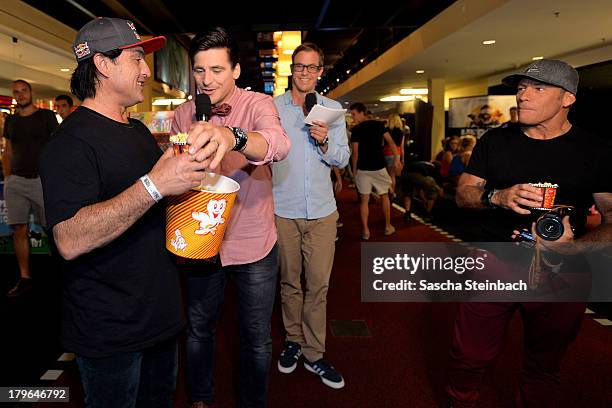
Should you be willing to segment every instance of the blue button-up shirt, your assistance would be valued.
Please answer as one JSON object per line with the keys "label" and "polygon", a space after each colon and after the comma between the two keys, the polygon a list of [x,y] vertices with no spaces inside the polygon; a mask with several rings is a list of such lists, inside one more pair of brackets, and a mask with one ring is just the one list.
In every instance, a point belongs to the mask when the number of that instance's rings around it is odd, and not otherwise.
{"label": "blue button-up shirt", "polygon": [[[336,210],[336,206],[330,174],[331,166],[342,168],[348,164],[350,154],[344,117],[339,118],[336,122],[328,124],[328,150],[324,154],[309,133],[309,126],[304,123],[305,117],[301,106],[294,105],[292,99],[290,90],[284,94],[276,97],[274,101],[279,113],[282,125],[291,140],[291,148],[288,156],[282,161],[274,163],[272,167],[275,214],[283,218],[296,219],[316,219],[325,217],[331,214]],[[321,95],[317,94],[317,103],[330,108],[343,108],[339,103]]]}

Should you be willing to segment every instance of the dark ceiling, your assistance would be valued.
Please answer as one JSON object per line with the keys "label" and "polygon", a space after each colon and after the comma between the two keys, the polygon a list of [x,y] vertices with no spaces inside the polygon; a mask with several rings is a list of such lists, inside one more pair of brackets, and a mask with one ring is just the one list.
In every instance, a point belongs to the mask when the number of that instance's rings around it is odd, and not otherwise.
{"label": "dark ceiling", "polygon": [[286,30],[302,30],[303,41],[312,41],[324,50],[326,70],[318,86],[319,91],[334,87],[453,3],[453,0],[423,0],[362,2],[354,1],[313,1],[284,2],[274,1],[237,3],[211,2],[197,2],[182,0],[163,1],[159,0],[102,0],[98,1],[80,0],[51,1],[45,0],[26,0],[25,2],[77,30],[95,16],[119,17],[130,19],[136,23],[140,34],[173,35],[187,44],[187,34],[195,33],[205,25],[213,24],[226,26],[231,29],[240,46],[242,75],[238,82],[241,87],[251,86],[254,90],[263,91],[265,74],[261,65],[260,49],[270,48],[270,32]]}

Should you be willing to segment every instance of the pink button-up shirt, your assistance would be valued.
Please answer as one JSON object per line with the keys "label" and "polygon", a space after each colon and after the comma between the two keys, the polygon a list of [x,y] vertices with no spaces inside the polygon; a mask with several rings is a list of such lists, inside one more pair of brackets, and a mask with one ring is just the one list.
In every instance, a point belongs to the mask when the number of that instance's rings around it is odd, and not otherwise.
{"label": "pink button-up shirt", "polygon": [[[274,213],[272,189],[272,177],[270,163],[284,159],[289,152],[290,141],[280,123],[279,115],[271,97],[260,93],[252,92],[235,87],[234,92],[226,102],[232,106],[231,114],[224,117],[214,116],[208,121],[214,125],[238,127],[261,134],[268,142],[268,149],[264,160],[259,162],[248,161],[242,153],[232,151],[226,154],[221,163],[221,174],[229,177],[241,184],[230,218],[220,250],[221,263],[225,266],[251,263],[262,259],[269,253],[276,242],[277,238],[274,220]],[[172,127],[172,133],[187,132],[195,119],[195,104],[193,100],[180,105],[175,111]]]}

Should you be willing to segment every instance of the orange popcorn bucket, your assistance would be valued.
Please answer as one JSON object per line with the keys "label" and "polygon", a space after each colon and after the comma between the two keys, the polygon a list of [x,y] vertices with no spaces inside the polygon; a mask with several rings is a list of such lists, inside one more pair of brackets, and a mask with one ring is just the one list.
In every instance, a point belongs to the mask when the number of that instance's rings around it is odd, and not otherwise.
{"label": "orange popcorn bucket", "polygon": [[555,201],[556,195],[556,191],[559,185],[551,183],[529,183],[530,185],[538,188],[543,196],[542,201],[540,207],[533,208],[540,210],[549,210],[553,208]]}
{"label": "orange popcorn bucket", "polygon": [[230,178],[214,173],[207,173],[201,185],[181,195],[168,197],[168,204],[166,210],[166,248],[172,253],[181,257],[192,259],[206,259],[217,255],[228,223],[231,210],[240,187],[238,183]]}

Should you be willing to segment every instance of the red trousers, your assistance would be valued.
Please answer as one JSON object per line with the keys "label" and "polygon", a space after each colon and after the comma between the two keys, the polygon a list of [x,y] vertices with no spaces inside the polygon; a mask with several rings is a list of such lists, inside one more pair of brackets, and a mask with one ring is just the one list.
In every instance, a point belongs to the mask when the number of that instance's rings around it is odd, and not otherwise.
{"label": "red trousers", "polygon": [[514,403],[518,407],[535,407],[542,408],[554,406],[559,383],[560,364],[570,343],[574,341],[579,331],[586,307],[586,303],[462,303],[459,307],[454,329],[450,355],[450,368],[447,392],[453,402],[453,407],[472,407],[476,405],[483,374],[487,366],[501,352],[507,328],[516,309],[520,312],[524,327],[524,356],[521,378]]}

